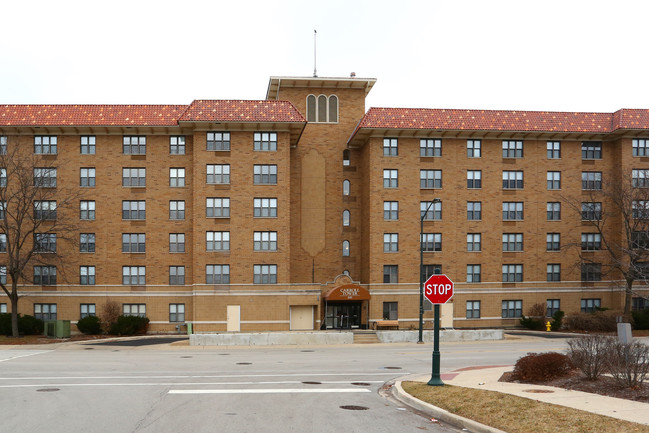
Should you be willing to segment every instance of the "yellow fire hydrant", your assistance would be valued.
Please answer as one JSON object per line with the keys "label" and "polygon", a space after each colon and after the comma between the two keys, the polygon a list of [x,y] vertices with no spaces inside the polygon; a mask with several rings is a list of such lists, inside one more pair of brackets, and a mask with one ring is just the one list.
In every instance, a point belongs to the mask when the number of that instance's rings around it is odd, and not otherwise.
{"label": "yellow fire hydrant", "polygon": [[551,331],[551,322],[549,321],[547,321],[546,326],[546,331],[549,332]]}

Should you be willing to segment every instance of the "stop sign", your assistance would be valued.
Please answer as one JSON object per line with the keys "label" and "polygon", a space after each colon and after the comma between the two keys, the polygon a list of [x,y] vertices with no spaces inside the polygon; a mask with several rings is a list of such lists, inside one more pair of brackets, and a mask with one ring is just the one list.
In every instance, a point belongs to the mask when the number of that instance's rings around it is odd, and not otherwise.
{"label": "stop sign", "polygon": [[444,274],[431,275],[424,285],[424,296],[433,304],[445,304],[451,299],[454,293],[454,283]]}

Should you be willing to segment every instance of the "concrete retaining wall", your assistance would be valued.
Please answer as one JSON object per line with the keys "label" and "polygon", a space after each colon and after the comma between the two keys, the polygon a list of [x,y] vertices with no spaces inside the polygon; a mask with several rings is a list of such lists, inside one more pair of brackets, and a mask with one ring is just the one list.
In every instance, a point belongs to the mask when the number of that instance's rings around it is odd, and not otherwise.
{"label": "concrete retaining wall", "polygon": [[[478,341],[489,340],[501,340],[505,337],[503,330],[444,330],[440,331],[440,342]],[[418,331],[377,331],[377,338],[383,343],[401,343],[410,342],[414,343],[418,341]],[[422,333],[423,341],[433,343],[434,331],[427,330]]]}

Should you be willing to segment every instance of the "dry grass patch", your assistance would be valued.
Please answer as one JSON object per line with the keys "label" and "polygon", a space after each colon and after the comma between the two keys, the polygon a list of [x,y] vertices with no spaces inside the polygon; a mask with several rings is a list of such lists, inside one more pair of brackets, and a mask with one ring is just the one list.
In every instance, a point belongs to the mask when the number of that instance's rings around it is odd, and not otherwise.
{"label": "dry grass patch", "polygon": [[570,408],[550,404],[502,393],[447,385],[440,387],[434,387],[420,382],[402,382],[403,389],[414,397],[455,414],[510,433],[592,433],[649,433],[649,426],[633,423]]}

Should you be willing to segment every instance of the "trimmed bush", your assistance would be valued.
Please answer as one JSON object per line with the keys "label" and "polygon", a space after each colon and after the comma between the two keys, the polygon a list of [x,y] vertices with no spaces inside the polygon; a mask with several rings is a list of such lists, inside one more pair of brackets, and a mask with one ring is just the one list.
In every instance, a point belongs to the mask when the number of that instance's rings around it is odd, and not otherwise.
{"label": "trimmed bush", "polygon": [[574,368],[568,356],[555,352],[547,352],[545,353],[529,353],[517,361],[513,373],[513,379],[525,382],[540,382],[550,380],[567,375],[570,371]]}
{"label": "trimmed bush", "polygon": [[118,317],[116,322],[110,327],[110,334],[117,335],[124,335],[145,334],[148,328],[149,319],[145,317],[131,316],[125,316],[123,315]]}
{"label": "trimmed bush", "polygon": [[77,327],[82,334],[92,335],[96,335],[101,333],[101,323],[100,319],[96,316],[87,316],[81,319],[77,323]]}
{"label": "trimmed bush", "polygon": [[551,328],[552,331],[559,331],[563,326],[563,319],[565,314],[563,311],[559,310],[560,311],[557,311],[552,315]]}
{"label": "trimmed bush", "polygon": [[520,320],[520,324],[524,327],[531,330],[545,330],[545,323],[543,319],[527,316],[522,315]]}
{"label": "trimmed bush", "polygon": [[605,368],[605,362],[611,347],[615,344],[615,338],[610,336],[596,335],[589,335],[587,336],[579,337],[568,341],[568,356],[575,367],[581,370],[588,380],[597,380]]}
{"label": "trimmed bush", "polygon": [[617,385],[623,388],[636,388],[642,384],[649,374],[649,346],[637,341],[625,344],[618,341],[613,340],[607,352],[604,363],[608,371],[614,379]]}
{"label": "trimmed bush", "polygon": [[632,317],[635,325],[634,329],[644,330],[649,329],[649,309],[645,309],[641,310],[632,312]]}
{"label": "trimmed bush", "polygon": [[616,316],[622,315],[620,312],[610,311],[597,311],[592,313],[576,313],[566,317],[565,324],[568,329],[580,331],[595,332],[616,332],[617,330]]}
{"label": "trimmed bush", "polygon": [[35,335],[42,334],[44,330],[44,323],[42,320],[38,319],[30,315],[18,316],[18,323],[19,333],[26,335]]}

